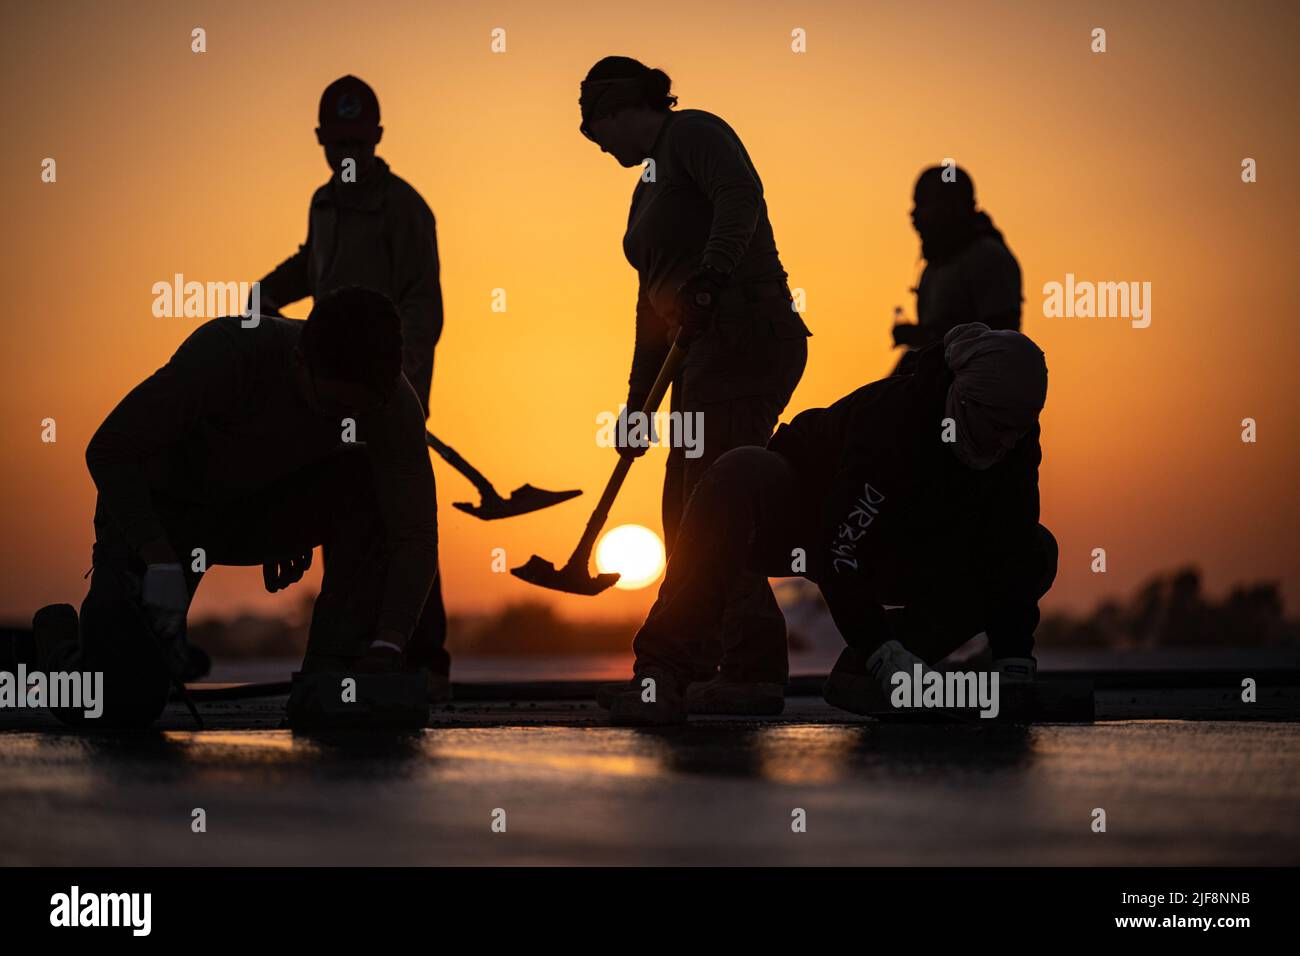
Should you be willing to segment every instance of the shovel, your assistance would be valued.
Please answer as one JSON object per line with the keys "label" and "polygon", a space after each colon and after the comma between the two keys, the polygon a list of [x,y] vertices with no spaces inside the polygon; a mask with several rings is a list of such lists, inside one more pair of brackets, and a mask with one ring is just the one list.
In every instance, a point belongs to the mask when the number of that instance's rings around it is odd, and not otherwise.
{"label": "shovel", "polygon": [[453,507],[483,520],[493,520],[521,515],[558,504],[581,494],[581,490],[551,491],[537,488],[529,484],[525,484],[514,490],[508,498],[503,498],[488,480],[453,449],[441,441],[430,432],[426,431],[426,442],[446,461],[470,481],[480,493],[481,502],[477,504],[470,502],[454,502]]}
{"label": "shovel", "polygon": [[[581,494],[581,490],[548,491],[525,484],[518,488],[507,498],[503,498],[486,478],[457,452],[426,430],[426,443],[476,487],[482,499],[480,503],[457,502],[452,505],[460,510],[483,520],[493,520],[521,515],[555,505]],[[268,300],[259,302],[259,317],[280,318],[279,307]],[[251,312],[251,308],[242,317],[247,318]]]}
{"label": "shovel", "polygon": [[[614,470],[574,552],[562,568],[556,569],[552,563],[534,554],[523,566],[512,569],[513,575],[533,585],[573,594],[596,595],[614,585],[621,576],[617,573],[599,573],[593,577],[587,569],[596,539],[603,527],[616,496],[632,464],[633,458],[620,455]],[[687,354],[690,338],[679,332],[641,411],[648,418],[655,413],[672,380],[681,368]]]}

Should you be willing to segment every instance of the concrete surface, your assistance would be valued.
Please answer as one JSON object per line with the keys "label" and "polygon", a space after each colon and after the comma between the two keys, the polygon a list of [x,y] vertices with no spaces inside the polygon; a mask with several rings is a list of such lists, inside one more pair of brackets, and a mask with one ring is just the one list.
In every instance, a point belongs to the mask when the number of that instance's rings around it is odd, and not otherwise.
{"label": "concrete surface", "polygon": [[[284,698],[204,705],[212,729],[197,733],[184,709],[173,704],[159,733],[72,735],[48,725],[0,733],[0,865],[474,864],[1279,864],[1300,864],[1300,723],[1130,720],[1085,725],[985,726],[880,724],[836,712],[812,697],[794,699],[786,716],[771,720],[701,719],[686,727],[656,732],[609,728],[593,704],[580,701],[453,705],[434,714],[434,727],[404,736],[297,737],[278,728]],[[191,832],[193,809],[206,811],[207,833]],[[791,832],[792,812],[806,811],[807,833]],[[1095,807],[1107,811],[1106,833],[1091,830]],[[506,833],[491,830],[496,810],[505,810]]]}

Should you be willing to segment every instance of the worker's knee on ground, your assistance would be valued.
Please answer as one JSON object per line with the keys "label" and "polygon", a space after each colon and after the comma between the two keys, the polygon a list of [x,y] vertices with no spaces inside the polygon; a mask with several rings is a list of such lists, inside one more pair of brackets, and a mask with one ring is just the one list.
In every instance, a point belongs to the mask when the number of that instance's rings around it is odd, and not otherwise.
{"label": "worker's knee on ground", "polygon": [[110,584],[93,587],[82,604],[80,615],[80,662],[84,668],[109,674],[141,672],[150,667],[161,666],[162,652],[157,639],[151,630],[138,603],[138,596],[126,593],[116,578],[109,578]]}
{"label": "worker's knee on ground", "polygon": [[164,712],[170,693],[170,680],[160,661],[154,659],[145,661],[137,661],[135,667],[121,664],[101,672],[103,676],[99,698],[95,703],[98,713],[89,717],[90,709],[86,705],[69,708],[51,708],[51,713],[64,724],[83,730],[141,730],[152,726]]}

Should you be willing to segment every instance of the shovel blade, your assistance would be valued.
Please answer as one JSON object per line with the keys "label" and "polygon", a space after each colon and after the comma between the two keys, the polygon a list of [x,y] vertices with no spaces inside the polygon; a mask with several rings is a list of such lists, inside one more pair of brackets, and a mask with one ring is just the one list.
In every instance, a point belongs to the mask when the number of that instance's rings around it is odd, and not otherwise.
{"label": "shovel blade", "polygon": [[601,593],[616,583],[620,576],[616,573],[605,573],[591,576],[584,567],[569,565],[557,570],[552,563],[534,555],[522,566],[512,569],[511,573],[525,582],[541,587],[563,592],[591,596]]}
{"label": "shovel blade", "polygon": [[511,493],[508,498],[487,497],[479,504],[468,502],[455,502],[453,506],[461,511],[483,520],[494,520],[512,517],[537,511],[563,502],[582,494],[581,490],[551,491],[524,484]]}

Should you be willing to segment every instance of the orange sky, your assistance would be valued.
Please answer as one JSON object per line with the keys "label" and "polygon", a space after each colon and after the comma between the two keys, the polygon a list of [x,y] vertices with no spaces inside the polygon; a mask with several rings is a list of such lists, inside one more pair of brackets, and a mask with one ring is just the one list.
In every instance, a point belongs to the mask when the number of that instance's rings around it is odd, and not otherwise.
{"label": "orange sky", "polygon": [[[512,522],[478,523],[449,507],[472,490],[438,461],[445,589],[452,610],[488,609],[508,599],[549,598],[570,614],[627,615],[645,610],[654,592],[609,592],[597,599],[556,596],[491,570],[491,549],[504,547],[512,565],[534,553],[566,559],[615,457],[595,444],[595,416],[624,397],[636,282],[619,245],[636,171],[623,170],[577,134],[577,83],[593,61],[608,53],[632,54],[671,73],[683,106],[716,111],[740,132],[764,180],[778,245],[794,286],[806,289],[811,340],[809,368],[788,412],[829,402],[892,367],[887,333],[895,304],[912,314],[919,248],[907,218],[912,180],[920,169],[949,155],[965,166],[1025,270],[1025,330],[1045,348],[1052,378],[1044,421],[1043,516],[1062,544],[1062,568],[1048,605],[1083,607],[1102,594],[1128,591],[1149,573],[1192,560],[1216,591],[1242,580],[1283,579],[1290,607],[1300,598],[1295,437],[1300,426],[1294,369],[1300,350],[1295,294],[1298,15],[1293,5],[960,3],[584,3],[371,3],[6,4],[3,27],[6,147],[0,154],[6,221],[2,496],[0,500],[0,617],[24,618],[45,602],[81,599],[92,537],[93,489],[82,462],[86,441],[118,397],[167,358],[196,320],[153,318],[151,285],[178,272],[198,281],[256,280],[304,238],[308,198],[328,174],[312,132],[320,89],[337,75],[354,71],[378,90],[386,132],[380,153],[423,194],[438,217],[446,317],[433,388],[434,428],[507,491],[522,482],[587,490],[579,500]],[[1044,319],[1041,287],[1070,271],[1081,279],[1152,282],[1153,324],[1141,331],[1118,319]],[[296,594],[265,596],[256,570],[217,570],[199,591],[196,613],[292,607]],[[655,449],[635,468],[610,520],[657,527],[663,451]],[[1092,548],[1108,549],[1109,573],[1089,573]],[[1107,28],[1109,52],[1089,52],[1089,31]],[[1258,419],[1259,443],[1242,444],[1239,422]],[[190,53],[192,27],[207,29],[208,53]],[[1258,160],[1259,183],[1240,182],[1240,161]],[[40,443],[42,418],[58,420],[57,444]],[[40,161],[57,159],[58,183],[40,183]],[[506,28],[507,53],[490,53],[491,28]],[[789,52],[790,31],[807,30],[808,53]],[[490,311],[492,289],[507,289],[508,313]]]}

